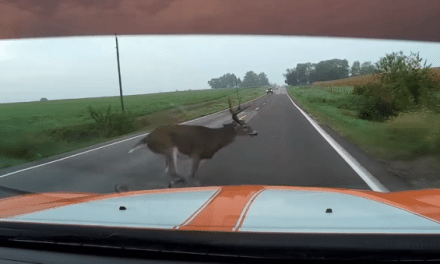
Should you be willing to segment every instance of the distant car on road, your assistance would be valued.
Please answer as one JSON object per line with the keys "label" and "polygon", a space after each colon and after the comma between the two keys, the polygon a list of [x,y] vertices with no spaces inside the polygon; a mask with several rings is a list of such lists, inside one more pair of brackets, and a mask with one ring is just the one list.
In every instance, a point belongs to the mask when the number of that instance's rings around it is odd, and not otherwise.
{"label": "distant car on road", "polygon": [[270,88],[266,90],[267,94],[270,93],[274,94],[273,93],[273,89],[271,88]]}

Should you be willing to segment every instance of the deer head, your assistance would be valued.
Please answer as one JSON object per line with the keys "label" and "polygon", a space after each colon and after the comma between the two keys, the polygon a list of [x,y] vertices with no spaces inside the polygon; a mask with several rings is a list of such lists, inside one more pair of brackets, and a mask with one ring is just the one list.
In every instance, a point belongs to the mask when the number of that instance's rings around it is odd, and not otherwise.
{"label": "deer head", "polygon": [[232,123],[234,128],[237,135],[242,136],[247,136],[245,135],[254,136],[258,135],[257,131],[253,130],[250,126],[243,121],[238,118],[236,115],[244,110],[243,108],[242,110],[240,104],[235,112],[232,108],[231,102],[230,98],[228,98],[229,108],[233,121]]}

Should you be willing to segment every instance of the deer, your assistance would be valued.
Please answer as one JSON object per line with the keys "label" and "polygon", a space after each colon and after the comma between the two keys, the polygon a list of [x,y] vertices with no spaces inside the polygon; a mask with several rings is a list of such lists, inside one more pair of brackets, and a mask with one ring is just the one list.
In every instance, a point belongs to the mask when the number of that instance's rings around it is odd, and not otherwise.
{"label": "deer", "polygon": [[232,116],[232,122],[224,125],[220,128],[210,128],[202,126],[190,125],[179,125],[175,124],[160,126],[139,141],[129,152],[130,153],[137,149],[147,147],[154,153],[164,155],[166,159],[166,167],[165,172],[170,174],[174,178],[178,180],[171,180],[169,184],[169,188],[176,183],[186,181],[184,177],[180,176],[177,170],[177,158],[179,153],[189,156],[191,159],[191,170],[190,177],[194,178],[199,166],[200,161],[206,159],[210,159],[221,149],[229,145],[234,141],[236,136],[256,136],[258,133],[236,115],[245,110],[240,108],[240,104],[235,112],[232,108],[230,98],[228,98],[229,110]]}

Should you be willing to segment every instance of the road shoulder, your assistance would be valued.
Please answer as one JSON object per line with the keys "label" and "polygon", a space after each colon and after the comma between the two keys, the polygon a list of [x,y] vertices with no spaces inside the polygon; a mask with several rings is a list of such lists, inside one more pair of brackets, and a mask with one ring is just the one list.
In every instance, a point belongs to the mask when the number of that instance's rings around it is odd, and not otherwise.
{"label": "road shoulder", "polygon": [[287,94],[295,103],[299,107],[310,117],[330,136],[353,157],[359,163],[371,174],[383,185],[391,192],[409,190],[414,189],[412,184],[398,177],[391,171],[389,169],[386,162],[383,160],[378,159],[355,144],[350,142],[335,131],[330,127],[317,120],[318,119],[306,109],[293,97],[287,93]]}

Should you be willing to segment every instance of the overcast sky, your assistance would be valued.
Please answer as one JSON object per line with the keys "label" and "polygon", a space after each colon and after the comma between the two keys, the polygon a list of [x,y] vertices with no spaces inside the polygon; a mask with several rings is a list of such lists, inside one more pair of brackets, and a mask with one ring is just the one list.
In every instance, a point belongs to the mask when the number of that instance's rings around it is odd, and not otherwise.
{"label": "overcast sky", "polygon": [[[246,72],[251,70],[257,73],[265,72],[271,83],[284,84],[283,74],[287,68],[294,68],[297,63],[316,62],[337,58],[349,60],[350,67],[355,60],[376,62],[387,53],[402,51],[408,56],[411,51],[420,53],[421,58],[426,59],[434,67],[440,67],[440,43],[332,38],[304,37],[238,36],[119,36],[119,45],[123,91],[125,95],[152,93],[192,89],[206,89],[210,87],[207,83],[210,79],[219,77],[226,73],[232,73],[243,79]],[[0,40],[0,103],[32,101],[45,97],[50,100],[59,99],[110,96],[119,96],[115,41],[114,36],[107,37],[80,37],[13,40]]]}

